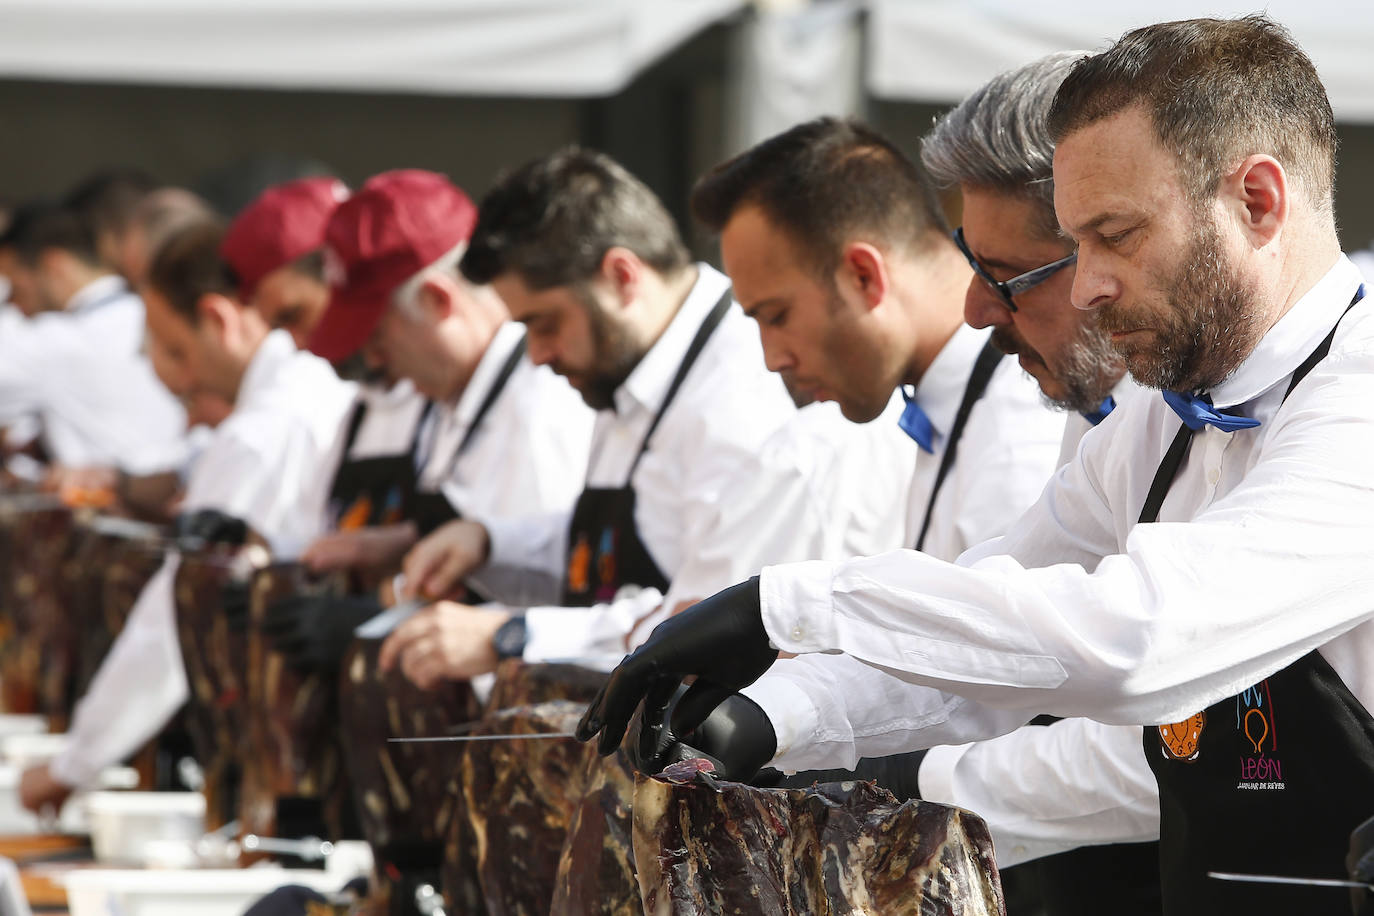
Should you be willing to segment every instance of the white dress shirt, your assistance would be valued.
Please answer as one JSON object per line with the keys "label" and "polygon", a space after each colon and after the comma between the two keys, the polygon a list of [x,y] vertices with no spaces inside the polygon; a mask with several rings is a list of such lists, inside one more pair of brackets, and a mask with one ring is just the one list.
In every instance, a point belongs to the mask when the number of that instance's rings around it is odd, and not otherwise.
{"label": "white dress shirt", "polygon": [[[588,664],[614,664],[625,652],[627,635],[640,639],[680,601],[700,598],[757,573],[765,563],[821,555],[827,509],[806,479],[808,439],[780,379],[766,369],[756,329],[740,309],[731,308],[698,356],[634,472],[635,522],[641,539],[671,585],[666,596],[653,589],[623,589],[615,601],[589,608],[529,607],[526,661],[577,658]],[[623,487],[644,436],[702,322],[728,287],[728,278],[706,265],[698,265],[699,279],[667,328],[615,393],[615,409],[597,411],[586,483],[587,487]],[[491,560],[474,582],[496,598],[523,605],[557,600],[565,569],[569,512],[521,519],[481,518],[491,534]],[[507,584],[518,578],[523,583],[522,602],[511,599]]]}
{"label": "white dress shirt", "polygon": [[524,336],[523,325],[509,321],[499,329],[455,403],[437,408],[433,439],[416,488],[423,491],[441,490],[450,504],[465,517],[515,517],[536,514],[568,514],[582,488],[595,414],[569,384],[546,367],[535,366],[523,355],[461,454],[456,453],[503,367]]}
{"label": "white dress shirt", "polygon": [[[999,866],[1005,868],[1040,857],[1064,852],[1082,845],[1150,841],[1159,837],[1159,810],[1157,785],[1143,753],[1141,731],[1137,726],[1112,726],[1082,718],[1067,718],[1046,726],[1024,726],[1011,733],[979,742],[932,747],[921,763],[919,779],[921,798],[973,810],[985,819],[993,838]],[[1082,438],[1094,425],[1076,412],[1068,416],[1061,448],[1061,464],[1075,457]],[[1118,403],[1138,388],[1128,374],[1115,386],[1112,396]]]}
{"label": "white dress shirt", "polygon": [[7,327],[0,341],[0,427],[25,416],[37,417],[42,426],[42,440],[53,462],[70,467],[113,466],[138,475],[178,468],[184,456],[185,412],[157,378],[142,351],[144,332],[144,306],[119,277],[105,276],[90,283],[73,296],[63,311],[45,313]]}
{"label": "white dress shirt", "polygon": [[[288,333],[277,329],[264,340],[244,375],[233,412],[218,426],[191,473],[185,499],[185,510],[213,508],[244,520],[251,529],[265,538],[277,559],[291,559],[324,530],[330,475],[320,470],[336,465],[346,420],[356,399],[356,385],[340,381],[327,362],[297,349]],[[104,767],[118,763],[155,735],[189,696],[176,628],[173,586],[179,556],[173,553],[143,589],[126,623],[72,716],[69,747],[50,764],[53,777],[71,786],[87,783]]]}
{"label": "white dress shirt", "polygon": [[[956,458],[936,498],[922,552],[951,561],[969,547],[1006,532],[1012,523],[1035,502],[1054,470],[1065,427],[1065,415],[1046,407],[1036,382],[1020,369],[1015,359],[1004,358],[997,364],[984,392],[970,412],[959,443]],[[909,491],[908,528],[904,546],[914,547],[921,530],[939,466],[948,444],[948,438],[977,358],[991,333],[962,324],[939,352],[917,385],[913,396],[930,420],[934,432],[932,452],[919,451]]]}
{"label": "white dress shirt", "polygon": [[1002,538],[970,550],[952,565],[905,550],[838,564],[813,562],[766,569],[762,575],[763,619],[772,641],[786,651],[820,654],[779,662],[750,692],[777,726],[780,764],[789,769],[852,764],[857,757],[993,737],[1042,712],[1134,725],[1177,721],[1250,686],[1317,648],[1366,708],[1374,698],[1374,462],[1374,421],[1374,313],[1366,300],[1343,318],[1328,355],[1283,402],[1290,375],[1336,324],[1362,280],[1344,256],[1275,324],[1232,376],[1211,392],[1216,404],[1262,421],[1259,428],[1229,433],[1206,427],[1198,433],[1154,524],[1136,525],[1145,493],[1181,422],[1156,392],[1126,396],[1107,420],[1086,435],[1075,461],[1059,470],[1035,506]]}

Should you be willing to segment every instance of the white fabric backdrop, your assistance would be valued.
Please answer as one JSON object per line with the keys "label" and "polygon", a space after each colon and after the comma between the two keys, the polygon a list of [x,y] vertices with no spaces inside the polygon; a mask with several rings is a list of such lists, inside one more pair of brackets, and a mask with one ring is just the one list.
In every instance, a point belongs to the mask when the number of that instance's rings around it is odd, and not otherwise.
{"label": "white fabric backdrop", "polygon": [[476,95],[596,96],[618,92],[642,69],[702,29],[743,6],[744,0],[53,0],[0,0],[0,75],[44,79],[143,82],[191,85],[395,91]]}
{"label": "white fabric backdrop", "polygon": [[1263,10],[1289,28],[1319,69],[1339,121],[1374,121],[1374,83],[1369,62],[1374,55],[1374,4],[1336,0],[1251,0],[1250,4],[1226,0],[1201,3],[1184,0],[996,0],[870,0],[868,86],[877,97],[954,103],[996,74],[1056,50],[1101,48],[1130,28],[1154,22],[1208,15],[1236,15]]}

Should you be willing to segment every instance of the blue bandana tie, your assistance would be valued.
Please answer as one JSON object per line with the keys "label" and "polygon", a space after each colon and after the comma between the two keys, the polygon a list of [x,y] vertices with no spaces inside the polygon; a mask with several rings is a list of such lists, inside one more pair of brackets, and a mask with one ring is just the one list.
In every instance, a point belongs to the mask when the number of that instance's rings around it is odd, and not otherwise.
{"label": "blue bandana tie", "polygon": [[1109,395],[1102,402],[1096,410],[1082,413],[1081,416],[1085,419],[1093,426],[1097,426],[1112,412],[1116,405],[1113,397]]}
{"label": "blue bandana tie", "polygon": [[910,394],[903,388],[902,393],[906,406],[899,420],[899,427],[918,444],[921,449],[928,453],[933,453],[933,440],[934,432],[932,424],[925,412]]}
{"label": "blue bandana tie", "polygon": [[1258,427],[1260,422],[1252,418],[1230,415],[1216,410],[1206,395],[1200,396],[1165,390],[1162,394],[1164,400],[1175,412],[1190,430],[1196,431],[1208,424],[1226,432],[1233,432],[1237,430]]}

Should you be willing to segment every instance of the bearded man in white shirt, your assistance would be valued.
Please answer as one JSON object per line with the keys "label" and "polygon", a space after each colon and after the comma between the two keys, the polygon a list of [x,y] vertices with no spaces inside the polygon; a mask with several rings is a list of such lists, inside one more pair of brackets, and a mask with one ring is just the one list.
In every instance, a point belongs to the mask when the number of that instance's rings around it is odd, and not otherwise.
{"label": "bearded man in white shirt", "polygon": [[[1346,912],[1347,900],[1305,889],[1212,880],[1211,871],[1341,878],[1348,833],[1374,808],[1374,606],[1374,473],[1367,457],[1374,449],[1374,326],[1358,272],[1340,252],[1333,216],[1334,116],[1314,67],[1285,31],[1262,17],[1161,24],[1130,32],[1108,51],[1084,59],[1063,82],[1051,113],[1057,219],[1080,249],[1071,302],[1095,310],[1136,381],[1165,391],[1131,396],[1098,428],[1009,534],[948,564],[912,552],[766,569],[762,577],[716,595],[665,624],[618,669],[583,721],[581,734],[611,752],[644,694],[662,698],[686,675],[698,676],[672,718],[679,734],[691,731],[721,699],[768,673],[748,690],[775,730],[772,762],[788,769],[914,747],[990,737],[1020,725],[1035,711],[1147,726],[1142,737],[1161,795],[1161,874],[1166,914]],[[779,649],[806,654],[769,670]],[[655,724],[669,713],[657,702],[643,714]]]}
{"label": "bearded man in white shirt", "polygon": [[[160,378],[173,393],[186,399],[203,390],[234,404],[234,411],[220,423],[191,470],[184,502],[185,511],[211,510],[239,520],[266,540],[276,558],[293,558],[324,528],[328,475],[320,472],[337,459],[345,418],[356,398],[356,386],[340,381],[326,361],[297,350],[286,331],[271,331],[259,313],[242,303],[236,278],[219,253],[225,231],[215,222],[192,225],[173,234],[155,256],[146,285],[148,349]],[[119,762],[156,734],[189,696],[175,625],[172,588],[179,557],[174,551],[145,587],[119,635],[73,715],[68,748],[48,765],[25,771],[20,788],[22,803],[34,810],[61,802],[75,787],[90,782],[102,768]]]}
{"label": "bearded man in white shirt", "polygon": [[572,512],[521,518],[480,517],[441,529],[406,559],[407,588],[422,595],[440,596],[466,576],[485,594],[524,611],[485,611],[443,601],[397,630],[383,648],[383,663],[397,663],[419,685],[491,671],[502,656],[603,665],[620,657],[636,626],[715,589],[718,582],[782,557],[817,556],[825,537],[825,509],[808,479],[809,447],[786,390],[763,366],[757,336],[733,302],[728,279],[704,264],[692,264],[670,215],[649,189],[607,156],[571,147],[525,165],[504,178],[485,200],[462,270],[472,282],[489,282],[527,329],[530,359],[562,375],[597,412],[585,488]]}

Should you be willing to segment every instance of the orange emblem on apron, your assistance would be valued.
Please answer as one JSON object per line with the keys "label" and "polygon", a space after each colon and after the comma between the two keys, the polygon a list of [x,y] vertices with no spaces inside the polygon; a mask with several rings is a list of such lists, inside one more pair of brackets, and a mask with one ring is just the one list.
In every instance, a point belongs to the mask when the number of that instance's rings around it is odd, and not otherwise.
{"label": "orange emblem on apron", "polygon": [[1188,762],[1196,760],[1199,754],[1198,748],[1200,736],[1206,724],[1206,711],[1195,714],[1182,722],[1157,726],[1161,745],[1167,757]]}

